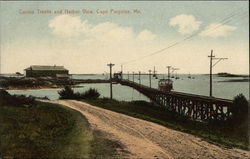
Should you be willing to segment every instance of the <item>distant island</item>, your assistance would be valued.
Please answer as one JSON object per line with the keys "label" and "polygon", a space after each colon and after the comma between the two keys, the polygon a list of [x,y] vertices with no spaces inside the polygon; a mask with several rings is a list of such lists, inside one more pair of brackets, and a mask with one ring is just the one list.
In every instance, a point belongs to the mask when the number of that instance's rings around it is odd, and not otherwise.
{"label": "distant island", "polygon": [[249,77],[249,75],[242,75],[232,74],[225,72],[220,72],[222,73],[218,73],[217,76],[222,77]]}
{"label": "distant island", "polygon": [[249,82],[249,75],[240,75],[232,74],[224,72],[220,73],[218,73],[217,76],[220,77],[242,77],[242,79],[232,79],[220,81],[217,82]]}

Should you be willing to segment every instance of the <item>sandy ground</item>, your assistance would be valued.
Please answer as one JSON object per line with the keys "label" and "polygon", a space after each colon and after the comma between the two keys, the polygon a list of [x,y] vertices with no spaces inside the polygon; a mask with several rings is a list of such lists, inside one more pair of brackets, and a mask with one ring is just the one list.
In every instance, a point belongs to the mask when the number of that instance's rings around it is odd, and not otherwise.
{"label": "sandy ground", "polygon": [[[89,104],[78,101],[70,100],[61,100],[57,101],[53,101],[53,103],[61,104],[67,106],[80,112],[87,118],[92,128],[109,134],[109,138],[115,141],[117,141],[124,145],[124,150],[120,151],[124,156],[126,158],[130,158],[135,159],[139,158],[146,159],[205,159],[246,159],[250,156],[249,152],[237,149],[228,149],[222,148],[204,141],[200,138],[196,137],[192,135],[180,132],[161,126],[157,124],[138,119],[114,112],[100,108],[89,105]],[[124,152],[129,152],[125,154]]]}

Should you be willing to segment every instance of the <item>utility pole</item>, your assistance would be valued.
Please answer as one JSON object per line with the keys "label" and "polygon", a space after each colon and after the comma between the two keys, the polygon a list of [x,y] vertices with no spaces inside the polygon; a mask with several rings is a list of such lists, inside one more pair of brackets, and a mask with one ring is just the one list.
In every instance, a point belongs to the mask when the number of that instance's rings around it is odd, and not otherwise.
{"label": "utility pole", "polygon": [[129,79],[129,70],[128,72],[128,81]]}
{"label": "utility pole", "polygon": [[149,85],[151,89],[151,70],[149,70]]}
{"label": "utility pole", "polygon": [[[215,56],[213,54],[213,50],[211,50],[211,55],[207,57],[211,58],[210,59],[210,89],[209,96],[212,97],[212,68],[218,63],[222,60],[225,60],[229,58],[215,58]],[[211,61],[216,60],[218,61],[214,64],[213,63],[213,62]]]}
{"label": "utility pole", "polygon": [[116,64],[109,63],[111,64],[108,64],[106,65],[110,67],[110,98],[111,100],[113,96],[112,89],[112,67]]}
{"label": "utility pole", "polygon": [[121,65],[121,79],[123,79],[123,65]]}
{"label": "utility pole", "polygon": [[132,78],[134,83],[134,72],[131,73],[133,73]]}
{"label": "utility pole", "polygon": [[153,75],[156,75],[156,72],[155,67],[154,65]]}
{"label": "utility pole", "polygon": [[170,80],[170,72],[171,66],[167,66],[168,72],[168,80]]}
{"label": "utility pole", "polygon": [[212,61],[215,56],[213,56],[213,50],[211,50],[211,55],[207,57],[210,57],[210,91],[209,96],[212,97]]}
{"label": "utility pole", "polygon": [[[174,77],[174,72],[175,71],[180,69],[178,68],[176,68],[172,67],[171,75],[172,73]],[[177,77],[177,72],[175,72],[176,73],[175,77]]]}
{"label": "utility pole", "polygon": [[141,72],[139,70],[139,76],[138,81],[139,79],[139,84],[141,84],[141,77],[140,79]]}

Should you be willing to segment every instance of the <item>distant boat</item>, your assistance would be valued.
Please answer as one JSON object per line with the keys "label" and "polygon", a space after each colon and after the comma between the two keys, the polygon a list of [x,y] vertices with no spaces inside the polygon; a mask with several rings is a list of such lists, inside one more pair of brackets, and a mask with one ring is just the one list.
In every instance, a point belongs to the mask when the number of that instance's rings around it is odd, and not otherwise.
{"label": "distant boat", "polygon": [[176,71],[175,78],[175,79],[179,79],[178,75],[177,77],[177,73]]}
{"label": "distant boat", "polygon": [[158,78],[156,74],[153,74],[153,76],[155,79],[159,79]]}
{"label": "distant boat", "polygon": [[159,79],[158,78],[156,74],[153,74],[153,76],[155,79]]}
{"label": "distant boat", "polygon": [[191,79],[195,79],[195,77],[192,77],[189,73],[188,78]]}
{"label": "distant boat", "polygon": [[188,78],[191,79],[192,78],[189,72]]}

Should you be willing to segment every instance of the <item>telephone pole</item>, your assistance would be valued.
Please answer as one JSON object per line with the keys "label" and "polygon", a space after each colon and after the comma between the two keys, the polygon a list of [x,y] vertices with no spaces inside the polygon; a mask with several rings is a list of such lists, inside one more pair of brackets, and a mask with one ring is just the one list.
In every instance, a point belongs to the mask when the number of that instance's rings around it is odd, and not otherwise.
{"label": "telephone pole", "polygon": [[123,65],[121,65],[121,79],[123,79]]}
{"label": "telephone pole", "polygon": [[129,79],[129,70],[128,72],[128,81]]}
{"label": "telephone pole", "polygon": [[106,65],[110,67],[110,98],[111,100],[113,96],[112,89],[112,67],[116,64],[109,63],[111,64],[108,64]]}
{"label": "telephone pole", "polygon": [[156,72],[155,67],[154,65],[153,75],[156,76]]}
{"label": "telephone pole", "polygon": [[180,70],[178,69],[180,68],[176,68],[172,67],[171,75],[172,73],[174,77],[174,72],[176,73],[175,78],[177,77],[177,72],[174,71]]}
{"label": "telephone pole", "polygon": [[211,50],[211,55],[207,57],[210,57],[210,91],[209,96],[212,97],[212,61],[215,56],[213,54],[213,50]]}
{"label": "telephone pole", "polygon": [[168,72],[168,80],[170,80],[170,72],[171,66],[167,66]]}
{"label": "telephone pole", "polygon": [[133,73],[132,78],[134,83],[134,72],[131,73]]}
{"label": "telephone pole", "polygon": [[139,84],[141,84],[141,77],[140,79],[141,72],[139,70],[139,76],[138,81],[139,79]]}
{"label": "telephone pole", "polygon": [[[209,96],[212,97],[212,68],[222,60],[225,60],[229,58],[215,58],[215,56],[213,54],[213,50],[211,50],[211,55],[207,57],[211,58],[210,59],[210,89]],[[213,60],[217,60],[215,64],[213,64]]]}
{"label": "telephone pole", "polygon": [[151,70],[149,70],[149,85],[151,89]]}

